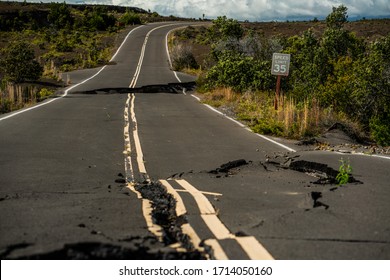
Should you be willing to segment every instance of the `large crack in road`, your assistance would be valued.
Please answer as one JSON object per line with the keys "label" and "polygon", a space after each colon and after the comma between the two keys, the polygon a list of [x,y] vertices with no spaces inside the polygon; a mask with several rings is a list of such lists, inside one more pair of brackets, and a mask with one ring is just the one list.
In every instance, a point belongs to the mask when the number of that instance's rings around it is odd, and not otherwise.
{"label": "large crack in road", "polygon": [[148,85],[140,87],[136,87],[132,88],[128,87],[122,88],[101,88],[85,91],[76,91],[71,94],[118,94],[141,93],[163,93],[178,94],[184,91],[194,91],[196,84],[195,82],[187,82],[185,83],[170,83],[166,84]]}

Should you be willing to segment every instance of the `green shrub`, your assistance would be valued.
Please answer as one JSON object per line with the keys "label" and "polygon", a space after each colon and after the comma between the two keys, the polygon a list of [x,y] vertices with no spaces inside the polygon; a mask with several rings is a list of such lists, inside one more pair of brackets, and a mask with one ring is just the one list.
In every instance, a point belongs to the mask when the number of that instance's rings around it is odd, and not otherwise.
{"label": "green shrub", "polygon": [[279,136],[282,136],[284,131],[283,127],[283,123],[276,121],[271,120],[273,119],[258,119],[256,124],[250,126],[252,130],[256,133],[263,134]]}
{"label": "green shrub", "polygon": [[386,146],[390,146],[390,117],[388,116],[386,117],[378,118],[378,117],[371,119],[370,124],[371,133],[373,138],[379,145]]}
{"label": "green shrub", "polygon": [[46,88],[42,88],[37,94],[37,98],[39,101],[45,99],[49,97],[54,93],[53,91]]}
{"label": "green shrub", "polygon": [[141,24],[141,19],[139,15],[133,12],[129,11],[128,11],[120,17],[119,22],[126,25],[137,24]]}
{"label": "green shrub", "polygon": [[7,48],[3,50],[1,59],[0,60],[0,68],[4,74],[6,80],[11,82],[18,83],[23,82],[29,80],[38,80],[42,76],[43,70],[42,66],[36,61],[33,48],[28,44],[24,42],[16,41],[18,42],[12,42]]}

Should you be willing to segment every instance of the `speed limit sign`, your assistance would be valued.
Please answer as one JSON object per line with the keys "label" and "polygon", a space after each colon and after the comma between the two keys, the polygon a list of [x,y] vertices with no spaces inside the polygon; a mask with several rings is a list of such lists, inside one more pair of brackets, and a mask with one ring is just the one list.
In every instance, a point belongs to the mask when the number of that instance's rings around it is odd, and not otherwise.
{"label": "speed limit sign", "polygon": [[272,63],[272,67],[271,72],[273,75],[284,76],[288,76],[289,72],[290,60],[290,54],[288,54],[274,53],[273,56]]}

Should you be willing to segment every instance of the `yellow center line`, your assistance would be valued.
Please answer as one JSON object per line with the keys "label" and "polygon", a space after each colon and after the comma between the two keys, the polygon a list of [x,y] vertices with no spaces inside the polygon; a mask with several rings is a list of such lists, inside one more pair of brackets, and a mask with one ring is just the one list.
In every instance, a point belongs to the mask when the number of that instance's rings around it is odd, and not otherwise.
{"label": "yellow center line", "polygon": [[209,246],[213,249],[213,254],[216,260],[229,260],[229,258],[228,257],[219,243],[218,240],[213,239],[209,239],[204,242],[204,243]]}
{"label": "yellow center line", "polygon": [[209,244],[213,248],[216,259],[228,259],[221,246],[217,241],[220,240],[232,239],[237,241],[249,258],[253,260],[270,260],[274,259],[272,256],[256,238],[252,236],[238,237],[231,233],[218,217],[216,212],[209,200],[205,197],[204,192],[201,192],[185,180],[181,179],[175,181],[180,185],[189,193],[193,196],[198,206],[201,217],[207,226],[214,235],[217,240],[208,240],[206,244]]}
{"label": "yellow center line", "polygon": [[192,195],[196,201],[199,208],[201,214],[216,214],[216,212],[214,208],[208,199],[198,190],[186,181],[184,180],[176,180],[177,184],[178,183]]}
{"label": "yellow center line", "polygon": [[[218,196],[223,196],[223,194],[219,193],[210,192],[200,191],[201,193],[205,195]],[[176,189],[175,190],[175,191],[180,192],[190,193],[187,191],[189,190]]]}
{"label": "yellow center line", "polygon": [[226,227],[216,215],[201,215],[201,217],[214,235],[218,240],[235,238],[235,236],[231,234],[229,230]]}
{"label": "yellow center line", "polygon": [[261,245],[255,237],[251,236],[248,236],[244,237],[234,237],[237,241],[252,260],[272,260],[274,259],[270,253],[265,249],[263,245]]}
{"label": "yellow center line", "polygon": [[166,188],[168,193],[169,193],[173,196],[176,201],[176,212],[177,216],[181,216],[186,214],[187,212],[186,208],[183,201],[181,197],[173,187],[165,180],[160,180],[160,183]]}

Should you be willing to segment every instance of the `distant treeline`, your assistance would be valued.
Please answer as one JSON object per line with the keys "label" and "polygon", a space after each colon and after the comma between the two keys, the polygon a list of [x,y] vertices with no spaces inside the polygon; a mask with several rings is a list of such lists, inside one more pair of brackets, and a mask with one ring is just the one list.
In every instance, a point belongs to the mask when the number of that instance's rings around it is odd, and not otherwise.
{"label": "distant treeline", "polygon": [[[26,29],[35,30],[52,27],[64,27],[77,28],[85,26],[94,27],[99,30],[104,30],[109,27],[119,23],[119,18],[114,17],[114,14],[124,14],[128,13],[137,14],[148,14],[148,12],[142,9],[133,7],[125,7],[105,5],[80,5],[60,3],[43,3],[39,4],[35,3],[4,2],[0,4],[0,31],[21,31]],[[140,23],[139,17],[136,23]]]}

